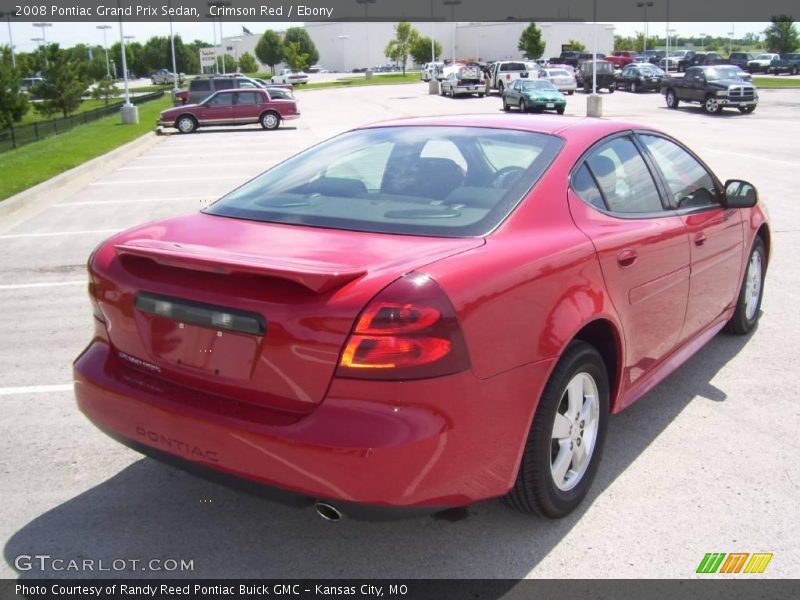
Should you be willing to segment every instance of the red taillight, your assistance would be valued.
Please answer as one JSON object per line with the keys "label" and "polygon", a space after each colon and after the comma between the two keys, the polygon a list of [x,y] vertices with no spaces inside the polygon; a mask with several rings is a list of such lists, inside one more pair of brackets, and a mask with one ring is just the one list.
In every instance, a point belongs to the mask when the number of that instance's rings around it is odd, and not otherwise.
{"label": "red taillight", "polygon": [[399,279],[379,293],[363,311],[344,347],[337,371],[339,377],[379,379],[416,379],[447,375],[469,369],[469,361],[465,343],[453,307],[437,283],[425,275],[411,274]]}

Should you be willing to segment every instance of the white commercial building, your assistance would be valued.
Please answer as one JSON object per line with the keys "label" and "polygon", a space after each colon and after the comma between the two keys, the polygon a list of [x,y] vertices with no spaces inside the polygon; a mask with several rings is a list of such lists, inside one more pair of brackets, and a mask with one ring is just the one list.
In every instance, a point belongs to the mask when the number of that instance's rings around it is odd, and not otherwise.
{"label": "white commercial building", "polygon": [[[304,24],[320,55],[319,66],[332,71],[350,71],[355,68],[376,67],[390,62],[384,54],[385,47],[394,36],[395,23],[385,22],[312,22]],[[432,37],[443,46],[442,58],[471,59],[485,61],[522,58],[522,53],[517,47],[521,35],[528,22],[462,22],[412,23],[413,27],[423,36]],[[545,45],[544,58],[555,57],[561,53],[562,46],[573,40],[584,44],[588,52],[596,45],[597,52],[610,54],[614,46],[614,26],[610,24],[579,22],[538,22]],[[226,52],[235,58],[247,51],[255,56],[255,47],[262,35],[245,33],[232,37],[224,37]]]}

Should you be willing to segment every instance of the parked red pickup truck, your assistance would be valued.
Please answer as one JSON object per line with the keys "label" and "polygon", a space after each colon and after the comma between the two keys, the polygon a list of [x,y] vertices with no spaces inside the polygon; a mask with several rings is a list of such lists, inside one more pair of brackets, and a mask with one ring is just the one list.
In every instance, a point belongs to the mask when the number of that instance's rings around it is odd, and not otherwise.
{"label": "parked red pickup truck", "polygon": [[638,53],[634,51],[615,51],[611,56],[607,56],[605,60],[612,63],[617,68],[621,68],[633,62],[635,57]]}

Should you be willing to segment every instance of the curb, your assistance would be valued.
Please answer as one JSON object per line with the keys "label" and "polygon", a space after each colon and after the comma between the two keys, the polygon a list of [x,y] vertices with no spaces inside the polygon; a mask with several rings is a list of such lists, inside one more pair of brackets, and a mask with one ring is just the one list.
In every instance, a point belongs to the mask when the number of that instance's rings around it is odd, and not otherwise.
{"label": "curb", "polygon": [[67,196],[86,184],[108,174],[120,165],[143,152],[163,139],[155,133],[151,131],[128,143],[66,171],[0,202],[0,216],[4,221],[16,217],[22,216],[25,211],[34,214],[43,210]]}

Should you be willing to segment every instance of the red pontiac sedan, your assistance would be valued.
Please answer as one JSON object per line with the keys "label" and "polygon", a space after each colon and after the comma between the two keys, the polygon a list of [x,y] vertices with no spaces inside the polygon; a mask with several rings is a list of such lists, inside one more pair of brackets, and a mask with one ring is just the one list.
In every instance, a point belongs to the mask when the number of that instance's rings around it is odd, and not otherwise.
{"label": "red pontiac sedan", "polygon": [[746,335],[757,323],[771,244],[766,212],[751,184],[737,179],[722,183],[692,151],[666,134],[637,125],[599,120],[499,115],[412,119],[369,126],[337,136],[269,170],[198,213],[146,224],[116,235],[99,246],[89,260],[90,293],[95,319],[95,336],[74,364],[75,388],[79,408],[102,430],[144,453],[208,475],[290,491],[312,502],[324,518],[373,513],[376,508],[433,511],[499,496],[517,510],[553,517],[565,516],[583,500],[598,468],[609,416],[630,405],[678,367],[722,329]]}
{"label": "red pontiac sedan", "polygon": [[277,94],[273,99],[268,90],[248,88],[218,91],[199,104],[187,104],[162,111],[157,121],[160,126],[177,128],[181,133],[191,133],[201,126],[222,126],[260,124],[266,130],[278,129],[282,121],[298,119],[300,116],[295,99],[285,94]]}

